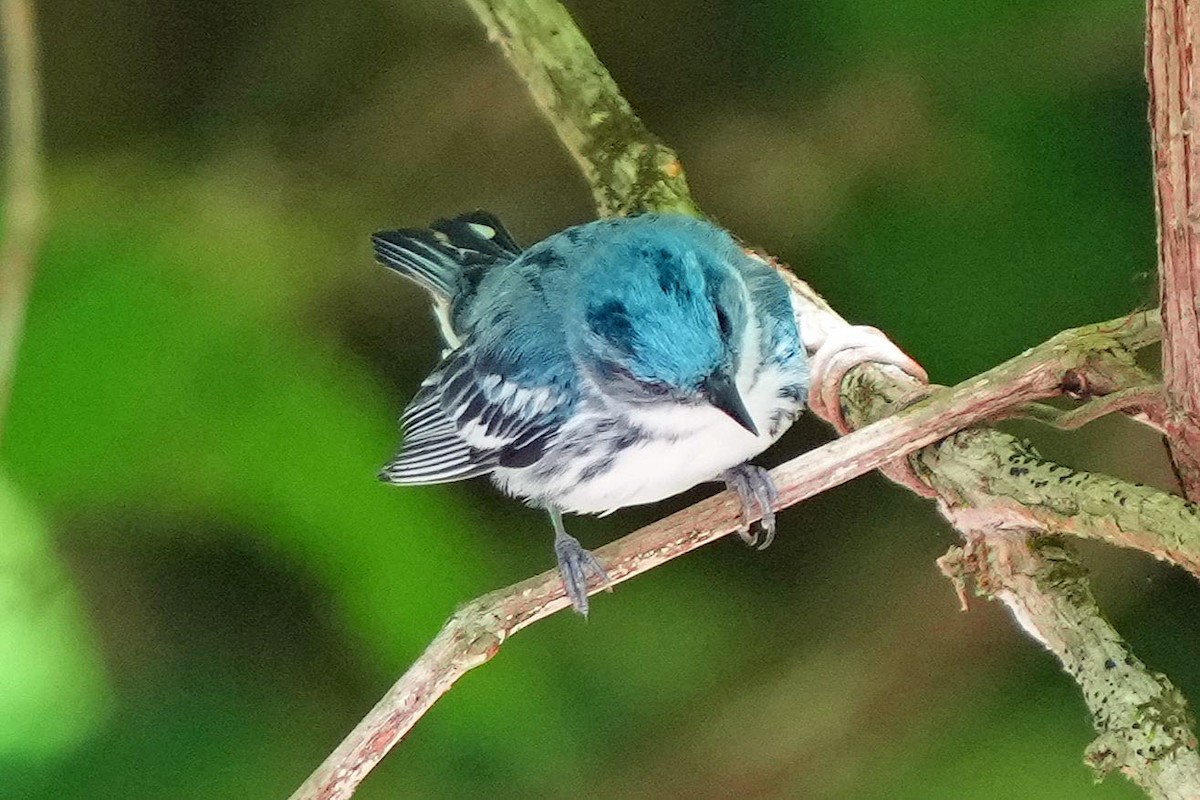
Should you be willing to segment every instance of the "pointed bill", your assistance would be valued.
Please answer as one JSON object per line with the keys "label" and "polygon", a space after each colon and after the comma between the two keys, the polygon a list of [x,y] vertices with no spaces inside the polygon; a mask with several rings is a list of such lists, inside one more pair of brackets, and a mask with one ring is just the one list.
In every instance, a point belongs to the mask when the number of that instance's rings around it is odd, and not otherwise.
{"label": "pointed bill", "polygon": [[715,372],[705,380],[702,391],[711,405],[723,412],[753,435],[758,436],[758,430],[738,391],[735,383],[729,376],[721,372]]}

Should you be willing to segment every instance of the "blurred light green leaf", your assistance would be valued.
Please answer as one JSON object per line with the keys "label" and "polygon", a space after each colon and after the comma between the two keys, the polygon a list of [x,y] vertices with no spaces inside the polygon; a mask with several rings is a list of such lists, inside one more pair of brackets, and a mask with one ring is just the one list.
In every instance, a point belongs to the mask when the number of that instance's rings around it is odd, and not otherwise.
{"label": "blurred light green leaf", "polygon": [[47,532],[32,507],[18,495],[16,486],[0,471],[0,721],[0,759],[53,755],[73,746],[98,723],[107,705],[107,689],[98,652],[70,578],[58,561]]}
{"label": "blurred light green leaf", "polygon": [[[45,507],[66,514],[106,508],[135,516],[147,513],[219,519],[254,532],[281,562],[297,565],[327,589],[337,612],[353,632],[345,644],[365,643],[384,677],[399,675],[458,604],[502,582],[468,505],[455,501],[455,490],[400,489],[378,483],[374,473],[400,439],[395,419],[404,399],[388,397],[363,366],[335,343],[306,331],[313,300],[340,277],[323,258],[332,258],[328,234],[303,213],[294,216],[280,206],[280,195],[227,184],[219,170],[190,175],[114,166],[61,176],[54,184],[59,219],[46,244],[2,450],[13,471]],[[580,747],[557,712],[531,719],[528,709],[562,707],[570,693],[537,668],[546,645],[524,655],[506,655],[510,668],[493,672],[486,695],[463,693],[435,727],[507,731],[491,743],[535,773],[562,756],[537,745],[536,735],[553,734],[565,749]],[[187,536],[185,525],[162,530]]]}

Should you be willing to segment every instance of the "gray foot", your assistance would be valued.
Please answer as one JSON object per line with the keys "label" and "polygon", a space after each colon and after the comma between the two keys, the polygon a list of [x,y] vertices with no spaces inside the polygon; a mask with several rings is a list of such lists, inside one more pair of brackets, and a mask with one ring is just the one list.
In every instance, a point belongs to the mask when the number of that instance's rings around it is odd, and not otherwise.
{"label": "gray foot", "polygon": [[556,533],[554,545],[558,567],[566,593],[576,612],[586,618],[589,610],[588,591],[588,581],[589,575],[596,578],[604,588],[610,588],[610,581],[608,575],[594,555],[583,547],[578,540],[566,533],[562,523],[561,514],[557,509],[548,509]]}
{"label": "gray foot", "polygon": [[[725,471],[721,476],[728,490],[732,491],[739,496],[742,506],[742,525],[738,532],[743,541],[759,550],[766,549],[772,542],[775,536],[776,521],[773,506],[778,498],[778,492],[766,469],[749,463],[745,463]],[[753,532],[749,520],[752,504],[757,505],[761,512],[761,520],[757,530]]]}

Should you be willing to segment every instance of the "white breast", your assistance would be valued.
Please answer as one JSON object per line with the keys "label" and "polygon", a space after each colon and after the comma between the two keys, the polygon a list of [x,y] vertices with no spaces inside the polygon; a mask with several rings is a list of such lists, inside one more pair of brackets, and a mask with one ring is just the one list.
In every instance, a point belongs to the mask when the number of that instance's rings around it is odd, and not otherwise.
{"label": "white breast", "polygon": [[760,433],[756,437],[720,411],[709,406],[679,406],[638,411],[630,415],[635,425],[644,430],[655,432],[655,438],[634,443],[618,452],[610,469],[595,477],[585,480],[571,470],[566,470],[562,481],[555,481],[556,504],[564,510],[576,513],[609,513],[621,507],[655,502],[678,494],[704,482],[719,480],[721,473],[754,457],[769,447],[788,428],[799,409],[797,403],[778,397],[785,380],[778,372],[765,369],[751,386],[738,381],[743,399]]}
{"label": "white breast", "polygon": [[[721,473],[758,455],[782,435],[802,409],[802,400],[781,390],[806,379],[804,362],[765,367],[760,356],[744,359],[736,376],[739,393],[760,434],[755,436],[713,406],[675,404],[615,407],[596,392],[593,396],[596,406],[566,424],[559,440],[563,444],[538,464],[524,469],[497,469],[491,477],[504,491],[540,504],[551,504],[566,512],[604,514],[626,506],[650,503],[681,493],[701,483],[720,480]],[[744,334],[742,353],[759,354],[759,326],[750,324]],[[605,427],[597,424],[608,414],[619,414],[620,424]],[[577,444],[594,444],[590,450]]]}

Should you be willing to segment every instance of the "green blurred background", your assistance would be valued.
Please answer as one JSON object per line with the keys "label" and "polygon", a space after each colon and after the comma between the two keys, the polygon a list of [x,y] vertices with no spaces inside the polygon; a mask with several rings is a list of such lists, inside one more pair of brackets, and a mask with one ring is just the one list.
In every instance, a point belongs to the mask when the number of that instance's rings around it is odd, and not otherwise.
{"label": "green blurred background", "polygon": [[[592,216],[587,188],[505,64],[460,4],[406,0],[380,3],[77,0],[40,4],[52,227],[43,251],[0,455],[0,793],[6,798],[270,798],[287,796],[406,667],[458,603],[553,565],[546,520],[482,484],[396,489],[373,479],[398,442],[396,416],[440,351],[423,296],[371,262],[368,233],[480,207],[496,211],[525,243]],[[785,259],[849,318],[883,327],[943,384],[961,380],[1059,331],[1153,302],[1154,225],[1142,71],[1142,4],[1131,2],[844,0],[688,3],[579,0],[568,4],[646,123],[680,151],[699,202],[733,231]],[[525,631],[445,697],[363,786],[360,797],[538,796],[908,798],[1136,798],[1119,776],[1096,787],[1080,759],[1092,730],[1074,686],[998,605],[977,601],[965,615],[933,563],[956,538],[930,505],[872,475],[783,513],[779,540],[764,554],[725,540],[599,597],[589,623],[565,613]],[[1137,553],[1084,548],[1102,604],[1142,658],[1200,699],[1200,593],[1192,580]],[[1108,419],[1072,436],[1012,425],[1057,460],[1171,488],[1161,442],[1129,422]],[[570,523],[587,545],[598,545],[710,490],[665,504]],[[806,418],[767,458],[778,461],[830,437],[822,423]]]}

